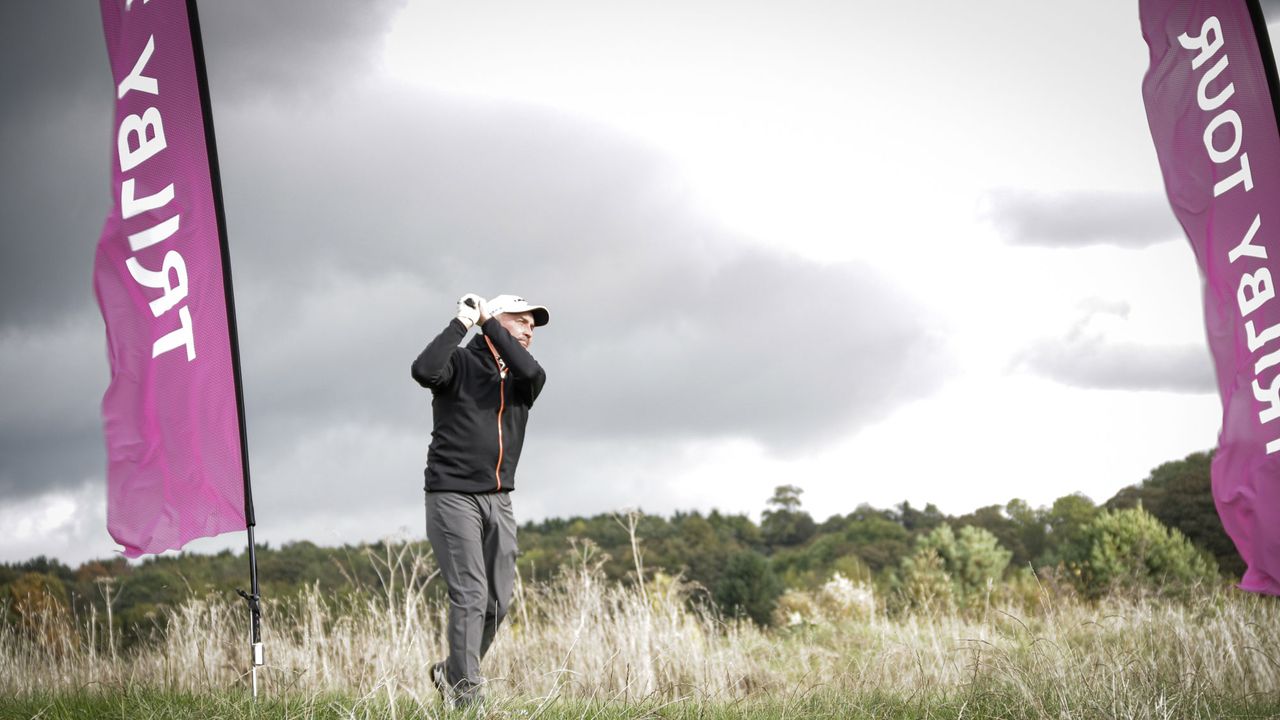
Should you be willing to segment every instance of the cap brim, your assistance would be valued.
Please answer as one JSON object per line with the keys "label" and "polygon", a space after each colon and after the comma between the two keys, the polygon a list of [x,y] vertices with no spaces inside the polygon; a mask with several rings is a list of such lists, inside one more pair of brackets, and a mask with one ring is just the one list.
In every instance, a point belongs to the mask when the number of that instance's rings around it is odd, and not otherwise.
{"label": "cap brim", "polygon": [[546,326],[549,322],[549,312],[545,307],[537,306],[533,306],[527,310],[533,315],[535,327]]}

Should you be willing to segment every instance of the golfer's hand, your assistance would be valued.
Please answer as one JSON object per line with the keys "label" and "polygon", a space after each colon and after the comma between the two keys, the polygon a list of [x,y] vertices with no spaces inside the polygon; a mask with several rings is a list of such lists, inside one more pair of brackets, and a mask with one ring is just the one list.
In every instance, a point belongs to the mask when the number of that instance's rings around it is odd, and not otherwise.
{"label": "golfer's hand", "polygon": [[457,319],[463,323],[468,329],[480,321],[483,304],[483,299],[472,293],[468,293],[459,298],[457,306]]}
{"label": "golfer's hand", "polygon": [[488,320],[491,316],[489,313],[486,301],[482,298],[477,297],[478,311],[478,320],[481,325]]}

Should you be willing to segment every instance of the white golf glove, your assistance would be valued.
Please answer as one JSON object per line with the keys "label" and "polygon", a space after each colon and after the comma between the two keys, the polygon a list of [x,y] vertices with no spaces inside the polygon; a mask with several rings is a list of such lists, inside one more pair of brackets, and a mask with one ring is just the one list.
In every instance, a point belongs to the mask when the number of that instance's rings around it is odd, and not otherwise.
{"label": "white golf glove", "polygon": [[459,298],[457,306],[457,319],[463,323],[465,327],[469,329],[479,321],[481,316],[481,311],[484,301],[480,296],[472,293],[468,293]]}

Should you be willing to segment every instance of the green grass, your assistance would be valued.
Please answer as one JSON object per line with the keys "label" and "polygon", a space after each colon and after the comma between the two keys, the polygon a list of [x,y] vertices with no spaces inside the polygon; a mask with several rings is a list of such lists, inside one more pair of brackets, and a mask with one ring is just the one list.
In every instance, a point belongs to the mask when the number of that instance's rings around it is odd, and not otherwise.
{"label": "green grass", "polygon": [[70,693],[33,695],[0,699],[0,718],[55,720],[223,720],[265,718],[288,720],[404,720],[412,718],[500,718],[514,720],[627,720],[647,718],[678,720],[757,720],[874,718],[878,719],[959,718],[1259,718],[1280,718],[1280,697],[1180,697],[1177,688],[1171,688],[1166,702],[1138,708],[1119,708],[1106,704],[1063,707],[1054,697],[1045,697],[1040,705],[1026,702],[1026,696],[992,687],[970,688],[946,695],[919,694],[907,696],[873,692],[850,696],[816,689],[779,696],[758,696],[732,702],[701,702],[693,701],[614,703],[573,700],[505,700],[480,712],[445,712],[436,697],[390,699],[378,693],[363,697],[332,695],[265,697],[256,702],[241,693],[191,695],[136,688],[96,688]]}

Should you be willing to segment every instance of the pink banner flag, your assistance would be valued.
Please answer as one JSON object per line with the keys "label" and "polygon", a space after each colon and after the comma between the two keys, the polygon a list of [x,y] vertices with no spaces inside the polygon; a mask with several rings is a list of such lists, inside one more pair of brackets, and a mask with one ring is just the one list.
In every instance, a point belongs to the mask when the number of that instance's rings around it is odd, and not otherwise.
{"label": "pink banner flag", "polygon": [[1250,591],[1280,594],[1280,303],[1274,282],[1280,279],[1280,137],[1273,94],[1276,88],[1274,60],[1257,0],[1139,0],[1142,29],[1150,51],[1150,65],[1142,87],[1148,118],[1170,202],[1190,241],[1202,273],[1207,331],[1223,406],[1222,426],[1211,472],[1214,498],[1223,524],[1248,567],[1239,587]]}
{"label": "pink banner flag", "polygon": [[111,147],[114,205],[104,224],[95,259],[94,286],[106,328],[111,377],[102,405],[108,462],[108,531],[130,557],[180,548],[192,539],[246,529],[245,479],[234,332],[220,203],[199,40],[182,0],[101,0],[101,12],[117,98]]}

